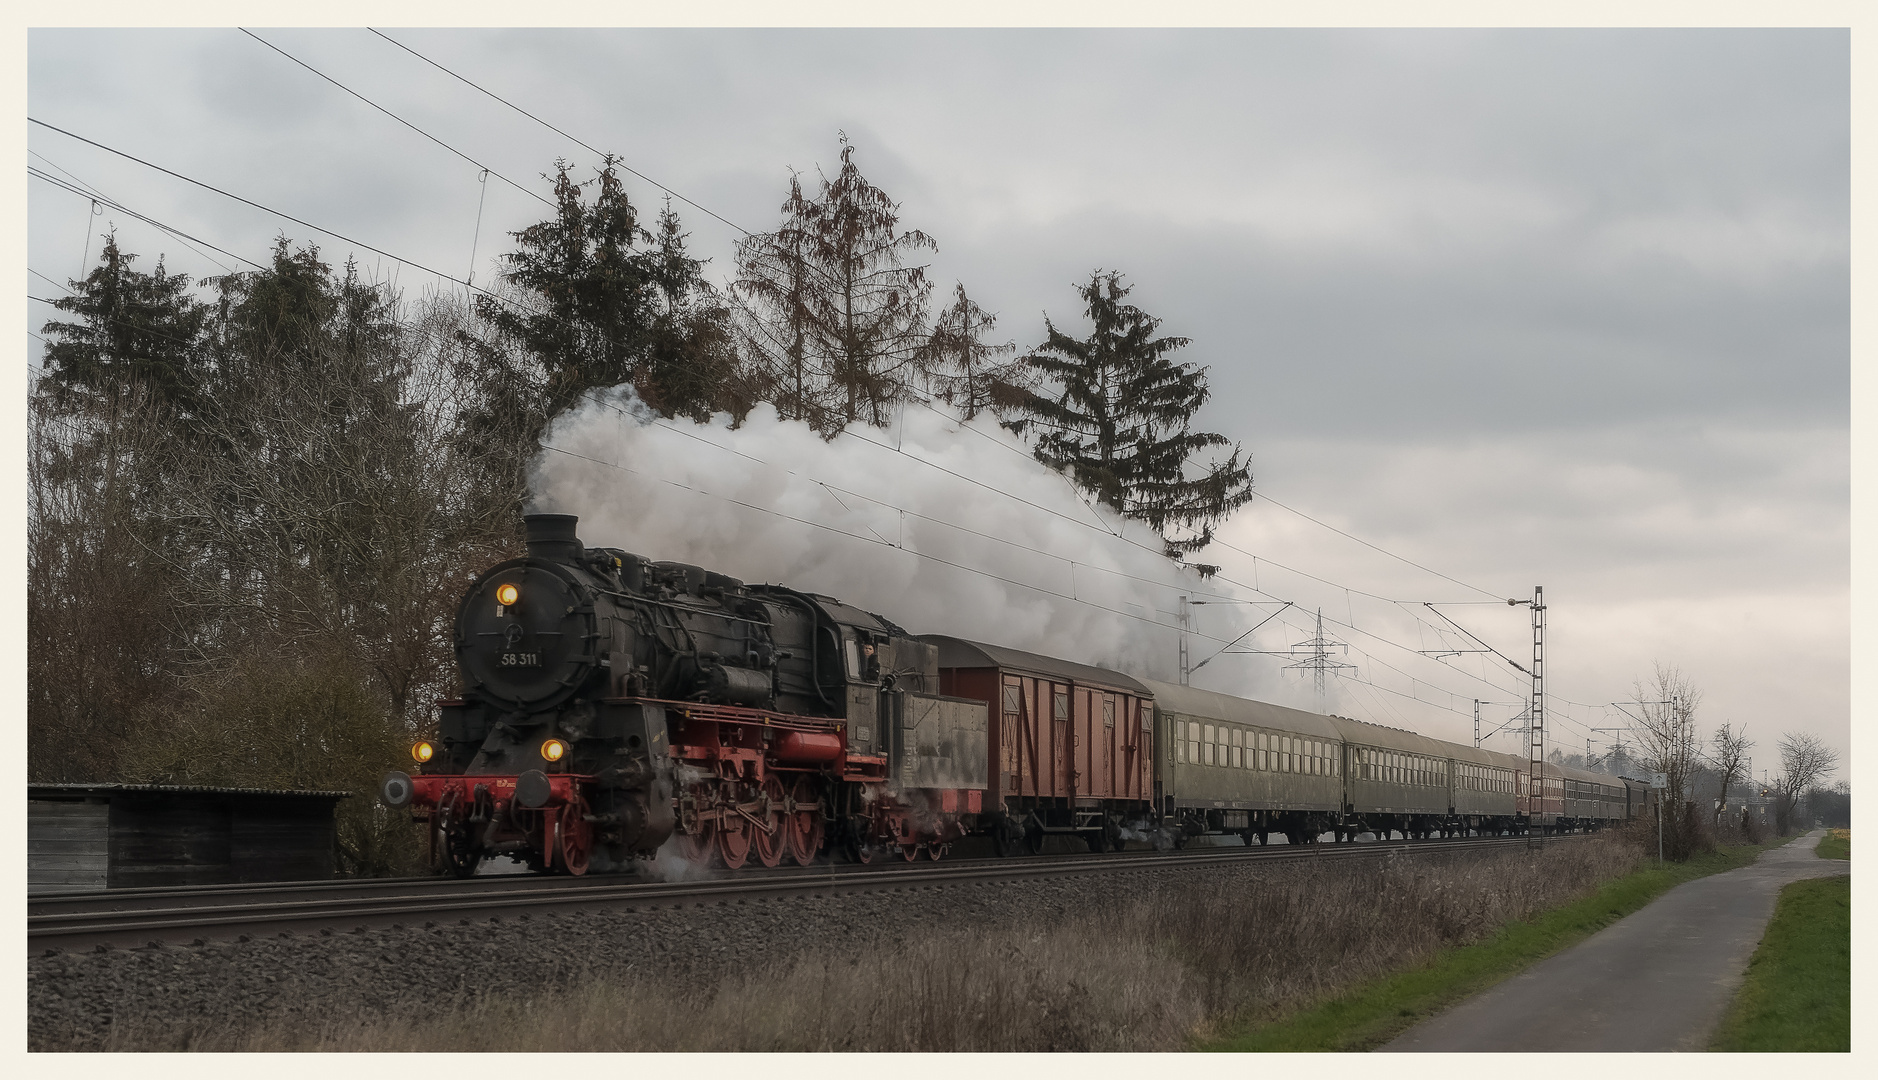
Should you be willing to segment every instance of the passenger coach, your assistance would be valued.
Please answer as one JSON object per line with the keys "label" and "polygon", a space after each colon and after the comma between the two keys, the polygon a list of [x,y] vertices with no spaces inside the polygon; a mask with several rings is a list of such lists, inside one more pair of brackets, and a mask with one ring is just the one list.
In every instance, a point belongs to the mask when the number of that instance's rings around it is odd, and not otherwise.
{"label": "passenger coach", "polygon": [[1163,824],[1174,828],[1180,838],[1228,831],[1263,844],[1271,832],[1281,833],[1292,843],[1307,843],[1332,826],[1342,807],[1341,741],[1330,717],[1162,681],[1142,680],[1154,696],[1159,731],[1157,800]]}

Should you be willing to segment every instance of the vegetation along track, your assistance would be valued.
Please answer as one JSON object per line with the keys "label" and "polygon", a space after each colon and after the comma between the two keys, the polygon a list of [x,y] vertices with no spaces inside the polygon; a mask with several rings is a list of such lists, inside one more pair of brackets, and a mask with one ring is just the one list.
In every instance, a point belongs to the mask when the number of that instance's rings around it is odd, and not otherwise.
{"label": "vegetation along track", "polygon": [[150,943],[385,925],[443,918],[468,919],[572,907],[637,907],[690,903],[717,903],[765,897],[1100,873],[1106,871],[1236,864],[1252,860],[1301,860],[1379,856],[1393,853],[1513,847],[1581,838],[1580,834],[1544,838],[1489,838],[1213,849],[1195,851],[973,860],[874,867],[836,864],[658,882],[626,877],[542,877],[519,875],[468,879],[414,878],[118,890],[33,896],[28,899],[28,947],[40,949],[141,946]]}

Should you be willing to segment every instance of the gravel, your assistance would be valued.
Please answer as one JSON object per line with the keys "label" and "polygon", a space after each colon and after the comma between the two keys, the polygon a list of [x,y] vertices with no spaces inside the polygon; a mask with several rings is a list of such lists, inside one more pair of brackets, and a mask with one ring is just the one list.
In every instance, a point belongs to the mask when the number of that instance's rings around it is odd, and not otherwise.
{"label": "gravel", "polygon": [[33,955],[28,962],[28,1042],[32,1051],[140,1048],[156,1037],[168,1049],[184,1048],[194,1032],[226,1033],[273,1021],[318,1022],[354,1016],[424,1016],[459,1008],[480,994],[525,995],[590,979],[630,975],[667,981],[675,989],[713,986],[727,973],[789,960],[810,949],[832,958],[890,950],[909,927],[945,929],[1069,918],[1092,907],[1140,898],[1190,875],[1217,873],[1217,868],[1125,871],[1000,883],[900,886],[884,880],[864,891],[626,910],[565,911],[477,920],[446,919],[383,929],[345,930],[237,941]]}

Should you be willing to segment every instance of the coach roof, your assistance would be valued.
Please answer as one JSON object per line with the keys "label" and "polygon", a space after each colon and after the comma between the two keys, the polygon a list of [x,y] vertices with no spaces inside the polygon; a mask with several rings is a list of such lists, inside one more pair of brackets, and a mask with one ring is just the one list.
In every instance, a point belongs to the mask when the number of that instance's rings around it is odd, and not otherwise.
{"label": "coach roof", "polygon": [[1080,664],[1019,650],[942,635],[922,635],[917,639],[939,648],[939,667],[965,669],[995,667],[1006,671],[1044,677],[1059,681],[1107,687],[1144,697],[1150,695],[1146,686],[1129,676],[1113,670]]}
{"label": "coach roof", "polygon": [[1163,712],[1193,718],[1249,725],[1336,741],[1340,738],[1331,717],[1281,706],[1175,684],[1144,680],[1145,685],[1153,691],[1157,708]]}

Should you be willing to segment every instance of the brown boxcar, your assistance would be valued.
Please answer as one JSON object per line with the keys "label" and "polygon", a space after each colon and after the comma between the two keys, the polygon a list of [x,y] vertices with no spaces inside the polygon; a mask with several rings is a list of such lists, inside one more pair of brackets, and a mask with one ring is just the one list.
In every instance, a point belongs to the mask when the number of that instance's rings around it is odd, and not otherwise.
{"label": "brown boxcar", "polygon": [[1142,684],[1121,673],[1016,650],[939,635],[920,637],[938,648],[941,693],[985,701],[988,715],[988,784],[981,824],[1007,852],[1021,839],[1034,851],[1041,849],[1043,837],[1051,833],[1078,833],[1095,849],[1120,847],[1125,829],[1150,817],[1152,796],[1152,696]]}

